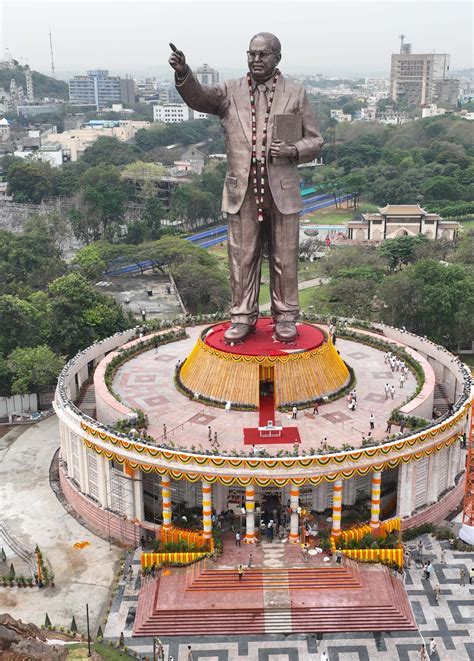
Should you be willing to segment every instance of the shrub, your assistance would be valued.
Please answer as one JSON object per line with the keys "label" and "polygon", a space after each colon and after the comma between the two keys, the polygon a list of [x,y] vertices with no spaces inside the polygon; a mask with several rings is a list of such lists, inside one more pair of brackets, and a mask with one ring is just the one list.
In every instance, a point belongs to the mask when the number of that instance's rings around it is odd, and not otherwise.
{"label": "shrub", "polygon": [[410,541],[423,534],[429,534],[434,532],[434,525],[430,523],[426,523],[416,527],[411,528],[402,532],[402,537],[403,541]]}

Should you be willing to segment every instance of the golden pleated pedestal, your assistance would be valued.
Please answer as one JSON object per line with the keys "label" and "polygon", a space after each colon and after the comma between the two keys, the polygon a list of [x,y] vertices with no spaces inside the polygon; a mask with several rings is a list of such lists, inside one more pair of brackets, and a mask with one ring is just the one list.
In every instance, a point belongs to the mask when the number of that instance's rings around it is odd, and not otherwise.
{"label": "golden pleated pedestal", "polygon": [[262,383],[271,384],[276,406],[286,406],[314,401],[338,392],[350,382],[349,370],[331,341],[315,326],[308,324],[298,324],[298,339],[292,344],[278,342],[273,335],[273,322],[269,319],[260,319],[257,325],[256,333],[248,337],[244,343],[233,346],[226,345],[223,340],[224,333],[229,324],[218,324],[206,330],[198,340],[193,350],[181,367],[179,377],[180,382],[191,396],[199,396],[221,403],[230,402],[234,405],[258,407]]}

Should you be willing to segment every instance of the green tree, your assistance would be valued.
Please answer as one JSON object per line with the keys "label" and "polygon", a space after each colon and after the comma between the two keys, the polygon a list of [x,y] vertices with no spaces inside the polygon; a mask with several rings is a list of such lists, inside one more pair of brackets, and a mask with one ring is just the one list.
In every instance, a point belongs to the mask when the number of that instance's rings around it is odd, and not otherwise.
{"label": "green tree", "polygon": [[131,322],[124,314],[120,306],[110,297],[98,293],[80,274],[72,273],[57,279],[48,286],[48,295],[50,307],[50,321],[49,344],[62,354],[71,357],[95,341],[127,328]]}
{"label": "green tree", "polygon": [[137,146],[128,144],[119,140],[115,137],[101,136],[85,149],[82,160],[92,166],[101,165],[99,164],[116,166],[128,164],[138,160],[141,151]]}
{"label": "green tree", "polygon": [[17,348],[10,354],[7,361],[9,369],[13,376],[11,388],[13,394],[26,394],[32,392],[37,392],[45,388],[54,384],[61,370],[64,363],[64,358],[55,354],[47,345],[43,345],[33,348]]}
{"label": "green tree", "polygon": [[424,259],[407,267],[400,272],[385,279],[380,288],[379,295],[384,302],[382,313],[383,319],[398,326],[405,326],[409,330],[420,335],[425,335],[437,342],[453,347],[463,346],[473,338],[474,302],[474,278],[471,270],[462,265],[444,264],[432,259]]}
{"label": "green tree", "polygon": [[12,352],[15,348],[33,346],[39,343],[41,335],[39,331],[42,320],[45,316],[46,310],[40,310],[27,300],[22,299],[17,296],[8,295],[4,295],[0,297],[0,354],[6,356]]}
{"label": "green tree", "polygon": [[183,264],[175,266],[172,270],[179,292],[187,309],[194,314],[198,313],[212,313],[226,309],[229,305],[230,295],[228,280],[225,273],[221,271],[212,270],[203,264],[195,262]]}
{"label": "green tree", "polygon": [[461,188],[459,184],[450,177],[438,176],[427,180],[424,184],[422,189],[426,199],[433,200],[458,200],[461,196]]}
{"label": "green tree", "polygon": [[128,186],[121,178],[119,170],[115,166],[105,165],[98,165],[88,169],[80,178],[80,189],[79,200],[80,204],[73,209],[70,214],[70,219],[75,236],[86,243],[104,238],[113,239],[117,234],[123,219],[125,203],[129,192]]}
{"label": "green tree", "polygon": [[59,174],[48,164],[34,161],[23,161],[12,164],[7,170],[8,191],[14,198],[16,202],[38,204],[44,199],[53,196],[56,192],[56,186]]}
{"label": "green tree", "polygon": [[428,240],[424,235],[420,234],[415,236],[403,236],[384,241],[379,247],[378,250],[381,256],[387,259],[390,269],[394,270],[413,261],[416,257],[416,248]]}
{"label": "green tree", "polygon": [[13,294],[22,293],[43,289],[52,280],[65,272],[66,266],[61,257],[60,251],[51,237],[34,229],[23,234],[15,234],[0,230],[0,294]]}

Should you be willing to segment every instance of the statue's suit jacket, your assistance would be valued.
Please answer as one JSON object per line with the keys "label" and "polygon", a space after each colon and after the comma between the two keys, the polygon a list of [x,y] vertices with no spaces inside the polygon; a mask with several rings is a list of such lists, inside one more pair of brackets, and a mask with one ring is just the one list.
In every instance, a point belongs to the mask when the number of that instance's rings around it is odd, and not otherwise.
{"label": "statue's suit jacket", "polygon": [[[176,79],[176,87],[185,102],[195,110],[219,116],[224,130],[227,149],[227,172],[223,192],[222,211],[232,214],[238,213],[244,199],[248,186],[251,167],[251,147],[252,143],[251,122],[251,110],[248,83],[246,77],[210,86],[201,85],[189,68],[186,77],[182,80]],[[298,164],[312,161],[318,153],[323,142],[303,87],[287,80],[280,74],[276,87],[268,125],[267,156],[273,133],[274,115],[279,114],[293,114],[302,115],[303,137],[294,143],[298,151]],[[273,199],[279,211],[284,214],[294,214],[302,209],[302,204],[297,166],[287,158],[267,159],[267,169],[269,184]]]}

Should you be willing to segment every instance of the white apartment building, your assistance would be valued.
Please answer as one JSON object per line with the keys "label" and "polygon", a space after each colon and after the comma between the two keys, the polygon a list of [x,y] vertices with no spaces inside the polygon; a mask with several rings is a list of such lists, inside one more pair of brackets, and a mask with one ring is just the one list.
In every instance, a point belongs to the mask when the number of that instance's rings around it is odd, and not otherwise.
{"label": "white apartment building", "polygon": [[205,113],[194,111],[185,104],[183,103],[167,103],[163,104],[158,104],[153,106],[153,116],[154,122],[171,123],[179,123],[195,119],[205,119],[209,116]]}

